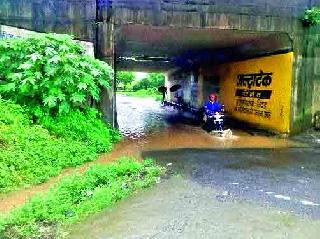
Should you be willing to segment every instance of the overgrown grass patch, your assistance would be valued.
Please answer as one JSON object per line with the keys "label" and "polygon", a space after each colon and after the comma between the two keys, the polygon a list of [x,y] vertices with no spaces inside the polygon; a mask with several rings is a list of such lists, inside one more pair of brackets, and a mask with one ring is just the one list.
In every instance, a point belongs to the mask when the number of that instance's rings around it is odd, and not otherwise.
{"label": "overgrown grass patch", "polygon": [[63,114],[55,117],[48,116],[44,116],[39,119],[39,123],[46,128],[52,133],[60,137],[66,138],[83,142],[90,146],[94,147],[98,153],[106,152],[111,150],[113,143],[120,141],[120,136],[119,131],[106,124],[99,119],[99,114],[97,110],[93,109],[86,109],[82,111],[78,110],[71,111],[67,114]]}
{"label": "overgrown grass patch", "polygon": [[[51,132],[40,125],[32,124],[29,116],[21,106],[0,99],[0,109],[1,109],[0,122],[0,193],[11,191],[21,187],[41,183],[47,181],[50,177],[58,175],[63,168],[80,165],[86,162],[95,160],[99,152],[106,152],[110,150],[112,143],[118,139],[117,132],[106,126],[97,118],[93,118],[87,122],[87,116],[81,116],[81,112],[72,115],[64,121],[47,118],[45,124]],[[76,125],[82,128],[77,131]],[[74,119],[78,116],[78,120]]]}
{"label": "overgrown grass patch", "polygon": [[106,165],[96,165],[92,166],[83,173],[65,177],[60,183],[52,188],[43,196],[36,196],[24,205],[14,210],[0,220],[0,238],[14,239],[39,238],[56,238],[61,225],[76,222],[93,213],[97,212],[126,197],[135,191],[135,190],[148,187],[155,183],[163,170],[162,168],[155,166],[151,160],[146,160],[143,162],[138,162],[133,159],[127,158],[122,158],[118,162]]}

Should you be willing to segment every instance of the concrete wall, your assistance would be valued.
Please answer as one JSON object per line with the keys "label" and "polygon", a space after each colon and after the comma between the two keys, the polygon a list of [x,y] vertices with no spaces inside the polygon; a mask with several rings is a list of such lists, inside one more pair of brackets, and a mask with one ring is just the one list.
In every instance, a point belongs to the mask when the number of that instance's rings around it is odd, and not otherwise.
{"label": "concrete wall", "polygon": [[15,26],[31,30],[42,32],[47,32],[66,33],[74,35],[78,38],[85,40],[93,40],[95,36],[96,5],[94,0],[84,0],[80,1],[76,0],[0,0],[0,24]]}
{"label": "concrete wall", "polygon": [[166,98],[166,100],[171,101],[173,102],[177,100],[176,98],[177,92],[170,92],[170,90],[169,89],[174,85],[178,84],[182,86],[181,89],[183,92],[183,100],[187,103],[191,103],[191,77],[190,72],[174,72],[172,73],[167,73],[166,81],[165,82],[165,86],[167,87],[168,91]]}
{"label": "concrete wall", "polygon": [[246,29],[253,30],[258,29],[269,30],[282,28],[283,29],[290,29],[293,24],[277,24],[288,22],[292,17],[300,15],[309,4],[314,4],[319,1],[299,0],[232,0],[195,0],[191,1],[185,0],[137,0],[135,1],[123,0],[114,1],[113,5],[115,16],[115,24],[133,23],[155,25],[190,26],[196,27],[218,26],[222,28],[235,29]]}
{"label": "concrete wall", "polygon": [[319,76],[315,69],[317,69],[317,65],[319,53],[315,52],[316,46],[319,45],[319,40],[318,27],[306,27],[292,34],[294,55],[293,74],[292,116],[292,133],[299,132],[312,126],[316,107],[320,104],[319,97],[318,99],[319,92],[316,87],[319,81]]}
{"label": "concrete wall", "polygon": [[221,102],[225,105],[225,109],[228,114],[239,120],[244,121],[263,128],[282,133],[290,133],[291,113],[292,65],[293,53],[282,54],[259,58],[213,66],[211,69],[212,78],[218,78],[219,82],[214,82],[208,78],[207,85],[214,85],[219,84],[220,88],[219,98]]}
{"label": "concrete wall", "polygon": [[[202,82],[203,84],[202,76],[195,72],[173,71],[175,72],[170,72],[166,74],[166,78],[165,85],[168,90],[168,94],[166,96],[166,101],[177,102],[177,96],[180,95],[182,90],[183,102],[196,109],[202,108],[203,104],[203,89]],[[178,91],[174,92],[170,92],[169,90],[172,86],[178,84],[182,86]]]}

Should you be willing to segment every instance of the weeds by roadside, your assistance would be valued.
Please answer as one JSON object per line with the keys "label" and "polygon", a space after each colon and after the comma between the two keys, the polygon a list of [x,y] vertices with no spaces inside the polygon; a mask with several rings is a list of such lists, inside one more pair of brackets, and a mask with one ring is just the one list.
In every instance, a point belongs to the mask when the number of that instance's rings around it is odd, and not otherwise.
{"label": "weeds by roadside", "polygon": [[[0,123],[0,193],[11,191],[21,187],[41,183],[47,181],[50,177],[58,175],[63,168],[80,165],[86,162],[95,160],[99,152],[108,152],[111,148],[112,142],[118,140],[119,134],[110,127],[106,126],[102,121],[92,115],[86,116],[80,112],[77,112],[73,115],[65,116],[66,118],[55,120],[47,118],[44,124],[51,132],[56,134],[52,135],[43,126],[31,123],[30,117],[24,109],[20,106],[4,100],[0,100],[0,106],[1,110]],[[92,118],[88,121],[89,116]]]}
{"label": "weeds by roadside", "polygon": [[81,174],[77,174],[63,178],[60,183],[52,188],[43,196],[36,196],[22,206],[14,210],[10,213],[0,220],[0,238],[10,239],[45,238],[56,238],[62,225],[76,222],[93,213],[100,211],[114,203],[128,196],[138,189],[146,188],[154,184],[163,171],[163,169],[154,165],[151,160],[146,160],[141,163],[129,158],[122,158],[116,163],[105,165],[94,165]]}

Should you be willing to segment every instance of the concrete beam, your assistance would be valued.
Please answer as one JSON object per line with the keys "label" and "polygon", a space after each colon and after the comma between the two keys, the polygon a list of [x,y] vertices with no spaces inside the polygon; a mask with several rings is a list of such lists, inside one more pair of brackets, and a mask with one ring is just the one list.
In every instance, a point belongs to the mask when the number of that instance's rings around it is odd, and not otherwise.
{"label": "concrete beam", "polygon": [[143,60],[120,60],[120,59],[116,61],[117,69],[119,70],[130,71],[155,72],[166,72],[175,67],[174,63],[163,61]]}

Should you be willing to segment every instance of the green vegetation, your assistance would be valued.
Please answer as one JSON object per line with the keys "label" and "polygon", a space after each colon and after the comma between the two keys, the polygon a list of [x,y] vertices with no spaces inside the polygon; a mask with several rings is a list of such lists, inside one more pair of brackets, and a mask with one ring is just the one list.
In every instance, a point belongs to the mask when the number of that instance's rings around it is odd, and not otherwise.
{"label": "green vegetation", "polygon": [[148,187],[155,183],[162,171],[161,168],[153,165],[152,161],[146,160],[140,164],[132,159],[124,158],[114,164],[102,165],[94,165],[82,174],[78,174],[66,177],[57,185],[50,189],[48,193],[43,196],[35,196],[31,200],[21,207],[17,208],[0,220],[0,237],[20,239],[29,238],[56,238],[58,229],[63,225],[76,222],[93,213],[100,211],[106,207],[126,197],[136,190]]}
{"label": "green vegetation", "polygon": [[95,100],[99,100],[100,87],[109,87],[109,81],[112,76],[112,69],[105,63],[86,55],[84,49],[78,44],[73,41],[71,37],[67,35],[47,34],[38,34],[28,38],[19,38],[4,40],[0,40],[0,93],[3,98],[10,99],[19,104],[28,106],[28,108],[35,116],[39,117],[45,114],[49,114],[54,116],[60,113],[67,113],[73,109],[89,107],[87,98],[91,98]]}
{"label": "green vegetation", "polygon": [[316,25],[320,23],[320,7],[313,7],[313,8],[306,10],[304,16],[302,20],[305,25]]}
{"label": "green vegetation", "polygon": [[142,89],[140,90],[135,91],[127,92],[129,91],[123,92],[119,92],[120,94],[124,94],[129,96],[133,96],[143,98],[153,98],[158,101],[161,101],[162,99],[162,94],[156,90],[154,89],[150,89],[144,90],[146,89]]}
{"label": "green vegetation", "polygon": [[134,81],[135,77],[134,73],[132,72],[120,71],[118,72],[117,72],[116,76],[117,84],[118,86],[123,88],[123,90],[127,90],[125,89]]}
{"label": "green vegetation", "polygon": [[111,149],[111,143],[118,140],[119,134],[97,118],[94,118],[93,115],[76,112],[63,116],[59,117],[55,120],[49,117],[45,118],[44,125],[57,135],[62,136],[58,138],[50,134],[49,131],[42,126],[35,124],[31,124],[31,118],[21,106],[0,99],[1,116],[0,120],[0,193],[14,190],[20,187],[41,183],[47,180],[51,177],[59,174],[63,168],[82,164],[96,159],[99,152],[105,152]]}
{"label": "green vegetation", "polygon": [[120,136],[118,131],[107,125],[101,120],[99,114],[97,110],[91,108],[84,111],[76,110],[71,111],[67,114],[59,115],[54,118],[47,116],[43,117],[39,119],[39,123],[46,128],[52,133],[60,137],[74,140],[83,142],[87,145],[94,148],[97,153],[107,152],[107,151],[111,150],[113,143],[120,141]]}
{"label": "green vegetation", "polygon": [[[131,84],[128,83],[126,87],[124,87],[122,91],[117,91],[119,92],[126,95],[140,97],[144,98],[146,97],[150,97],[155,99],[159,101],[162,100],[162,93],[158,92],[158,87],[163,86],[165,83],[165,78],[163,74],[155,73],[149,73],[146,78],[139,80],[141,81],[134,81],[130,80]],[[121,77],[125,76],[124,75],[121,71]],[[131,75],[133,74],[130,71]]]}
{"label": "green vegetation", "polygon": [[95,109],[91,109],[87,99],[99,100],[101,87],[108,87],[112,74],[112,69],[106,64],[85,55],[83,49],[67,35],[41,34],[29,38],[9,39],[0,41],[0,95],[5,100],[0,100],[1,115],[0,120],[0,193],[6,192],[46,181],[49,177],[58,175],[63,168],[79,165],[96,159],[98,153],[109,152],[113,144],[120,139],[119,133],[108,125],[102,122],[99,112]]}
{"label": "green vegetation", "polygon": [[163,74],[155,73],[149,73],[147,77],[137,82],[135,82],[132,86],[132,90],[135,91],[143,89],[147,90],[148,89],[153,89],[158,90],[156,89],[160,86],[163,86],[165,83],[165,78]]}

